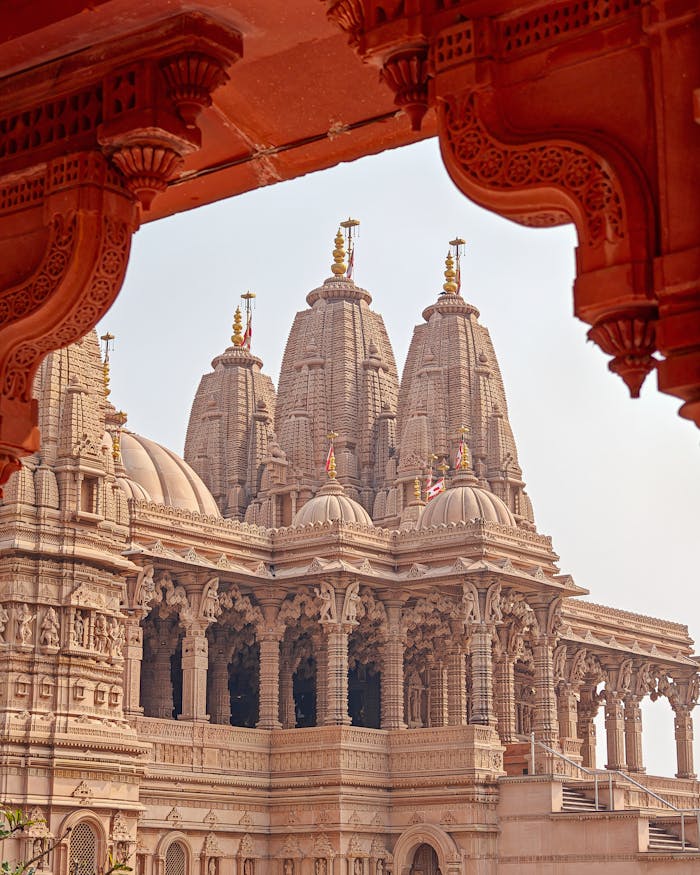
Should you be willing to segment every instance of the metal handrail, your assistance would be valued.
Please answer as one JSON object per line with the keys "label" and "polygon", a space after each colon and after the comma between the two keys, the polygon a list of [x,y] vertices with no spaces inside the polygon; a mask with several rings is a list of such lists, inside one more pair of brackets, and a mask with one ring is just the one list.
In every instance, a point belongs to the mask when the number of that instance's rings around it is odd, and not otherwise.
{"label": "metal handrail", "polygon": [[627,774],[619,770],[607,770],[589,769],[572,760],[562,753],[550,747],[543,742],[536,740],[533,732],[530,737],[531,759],[532,774],[536,774],[536,747],[538,746],[587,775],[594,777],[595,810],[599,811],[599,794],[598,775],[607,775],[608,781],[609,802],[611,811],[615,811],[612,781],[613,775],[617,775],[643,791],[650,797],[662,803],[680,815],[681,831],[681,842],[682,850],[686,851],[685,828],[685,815],[694,814],[698,822],[698,834],[700,838],[700,808],[680,808],[657,794]]}

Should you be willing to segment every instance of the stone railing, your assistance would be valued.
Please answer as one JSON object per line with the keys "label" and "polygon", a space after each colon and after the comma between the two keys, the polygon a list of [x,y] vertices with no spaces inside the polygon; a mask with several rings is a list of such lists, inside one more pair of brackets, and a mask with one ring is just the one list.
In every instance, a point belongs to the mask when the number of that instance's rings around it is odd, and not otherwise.
{"label": "stone railing", "polygon": [[140,740],[152,744],[150,759],[154,771],[173,766],[180,772],[203,773],[217,773],[229,777],[234,776],[267,784],[270,768],[270,734],[262,730],[149,718],[138,718],[134,723]]}
{"label": "stone railing", "polygon": [[325,726],[303,729],[269,731],[149,718],[136,718],[135,725],[139,740],[151,745],[149,760],[152,774],[157,775],[160,770],[170,773],[172,769],[193,775],[218,774],[226,782],[239,780],[259,785],[304,786],[340,781],[346,784],[386,788],[448,781],[462,783],[492,781],[503,773],[503,749],[494,730],[481,726],[450,726],[426,729],[388,731],[346,726]]}

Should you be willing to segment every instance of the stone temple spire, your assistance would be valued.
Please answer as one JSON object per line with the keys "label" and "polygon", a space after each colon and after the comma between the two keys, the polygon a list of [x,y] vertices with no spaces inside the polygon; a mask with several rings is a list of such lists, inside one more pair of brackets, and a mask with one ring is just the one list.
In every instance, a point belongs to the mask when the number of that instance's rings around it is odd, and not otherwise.
{"label": "stone temple spire", "polygon": [[490,490],[503,500],[522,525],[531,526],[534,519],[528,496],[525,492],[514,439],[508,419],[506,398],[498,364],[488,330],[480,324],[478,310],[461,296],[459,277],[459,245],[464,241],[456,240],[457,258],[449,251],[445,262],[444,283],[437,300],[423,311],[423,323],[415,327],[403,374],[399,396],[397,424],[398,454],[391,464],[395,467],[395,485],[378,493],[373,515],[376,523],[395,526],[402,511],[412,500],[414,478],[424,472],[430,453],[454,460],[464,426],[468,429],[474,471],[480,485]]}
{"label": "stone temple spire", "polygon": [[[193,402],[185,442],[184,458],[202,479],[214,497],[223,516],[242,519],[252,497],[259,491],[263,460],[267,457],[275,408],[275,392],[271,379],[262,373],[262,361],[250,352],[250,312],[245,332],[239,306],[235,312],[230,346],[212,361],[213,372],[203,375]],[[254,295],[247,292],[243,297],[247,306]]]}
{"label": "stone temple spire", "polygon": [[290,467],[288,483],[303,502],[324,484],[328,432],[332,429],[339,433],[335,445],[338,482],[344,486],[347,494],[371,510],[377,485],[377,473],[382,483],[387,459],[395,439],[394,427],[398,390],[398,378],[392,348],[381,316],[370,309],[371,295],[347,275],[348,265],[342,232],[339,228],[334,243],[330,277],[306,296],[309,308],[296,315],[287,343],[281,367],[276,417],[276,432]]}

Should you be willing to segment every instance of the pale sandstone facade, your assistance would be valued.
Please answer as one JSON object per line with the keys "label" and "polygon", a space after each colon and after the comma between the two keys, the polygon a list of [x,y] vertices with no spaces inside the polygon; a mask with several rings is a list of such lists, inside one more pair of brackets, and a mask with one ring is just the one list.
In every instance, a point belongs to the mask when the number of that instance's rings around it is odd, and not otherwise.
{"label": "pale sandstone facade", "polygon": [[[17,802],[46,820],[14,844],[18,857],[73,826],[72,834],[45,863],[53,875],[93,875],[110,850],[130,858],[137,875],[483,875],[551,872],[690,873],[698,856],[669,844],[672,834],[697,847],[697,818],[679,815],[618,774],[597,780],[601,810],[590,810],[597,783],[574,766],[596,769],[594,715],[604,708],[608,768],[628,774],[680,809],[700,806],[693,756],[692,710],[698,695],[698,665],[686,627],[581,601],[582,590],[559,571],[550,539],[538,533],[520,469],[495,352],[475,308],[460,297],[448,264],[445,289],[415,332],[401,386],[382,318],[370,309],[371,296],[347,278],[338,245],[331,278],[310,294],[290,333],[277,394],[257,359],[236,339],[205,374],[192,407],[184,461],[142,437],[119,432],[119,417],[105,395],[99,348],[94,335],[47,359],[37,383],[45,444],[10,483],[0,510],[0,706],[2,757],[0,799]],[[674,780],[644,774],[640,702],[647,695],[674,711],[678,770]],[[414,490],[432,451],[453,459],[465,424],[472,457],[427,508]],[[337,481],[328,484],[324,470],[329,429],[336,430]],[[529,734],[570,761],[537,746],[534,776]]]}

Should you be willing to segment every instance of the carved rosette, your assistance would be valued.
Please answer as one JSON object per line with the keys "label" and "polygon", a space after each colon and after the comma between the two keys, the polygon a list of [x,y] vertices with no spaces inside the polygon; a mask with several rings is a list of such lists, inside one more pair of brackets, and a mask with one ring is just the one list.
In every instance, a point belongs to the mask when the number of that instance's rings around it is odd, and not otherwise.
{"label": "carved rosette", "polygon": [[194,127],[201,111],[212,104],[212,92],[229,79],[223,65],[212,56],[200,53],[189,53],[170,58],[162,63],[161,68],[168,86],[169,96],[175,105],[180,116],[188,127]]}
{"label": "carved rosette", "polygon": [[626,314],[622,314],[596,323],[588,332],[588,338],[593,341],[607,354],[614,357],[608,366],[611,371],[617,374],[624,380],[633,398],[639,397],[641,387],[646,377],[656,366],[656,361],[651,354],[655,351],[655,325],[653,319],[653,311],[649,310]]}
{"label": "carved rosette", "polygon": [[411,123],[412,130],[419,131],[424,117],[428,108],[428,79],[427,46],[406,50],[392,56],[384,63],[381,74],[382,80],[391,88],[395,95],[395,104],[406,113]]}

